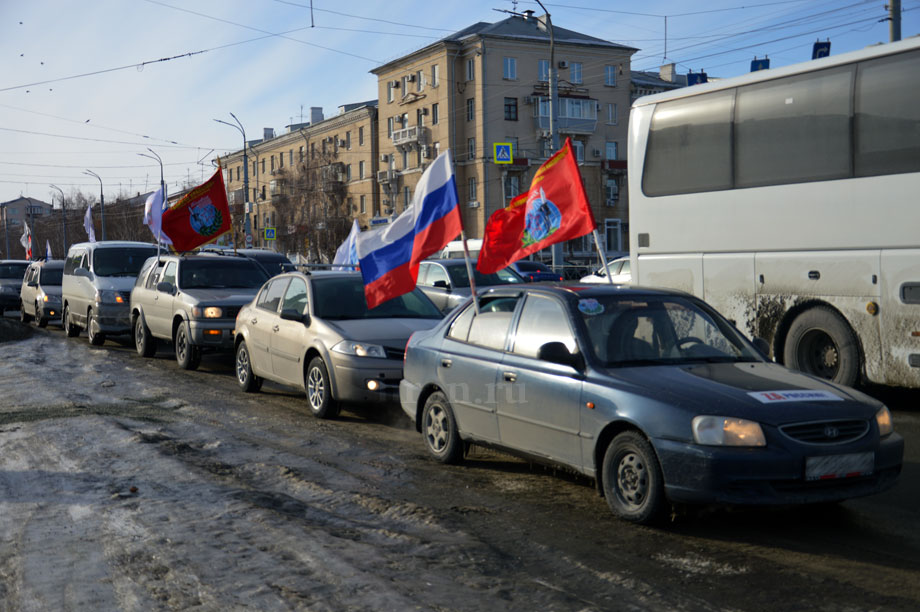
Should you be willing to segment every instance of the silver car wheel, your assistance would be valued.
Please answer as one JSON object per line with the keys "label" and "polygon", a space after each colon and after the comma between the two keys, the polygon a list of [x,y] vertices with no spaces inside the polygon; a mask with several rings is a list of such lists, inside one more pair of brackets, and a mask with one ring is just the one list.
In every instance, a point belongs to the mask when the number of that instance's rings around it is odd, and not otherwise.
{"label": "silver car wheel", "polygon": [[307,390],[309,403],[314,412],[319,411],[322,407],[326,392],[324,379],[319,369],[314,367],[310,369],[308,376],[308,388]]}
{"label": "silver car wheel", "polygon": [[426,437],[430,447],[437,452],[441,454],[449,441],[450,424],[447,415],[442,406],[435,405],[428,411],[425,426]]}
{"label": "silver car wheel", "polygon": [[337,401],[332,397],[332,389],[328,371],[322,358],[317,356],[310,361],[305,377],[305,389],[308,401],[312,414],[318,418],[333,418],[339,414],[340,407]]}

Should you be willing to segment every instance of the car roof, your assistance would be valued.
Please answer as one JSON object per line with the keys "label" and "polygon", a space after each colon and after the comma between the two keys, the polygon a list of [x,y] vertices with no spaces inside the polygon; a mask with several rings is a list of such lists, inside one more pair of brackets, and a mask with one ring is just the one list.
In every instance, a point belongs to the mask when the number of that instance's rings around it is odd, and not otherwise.
{"label": "car roof", "polygon": [[21,263],[28,264],[33,263],[28,260],[3,259],[5,260],[0,260],[0,264],[4,264]]}
{"label": "car roof", "polygon": [[576,282],[565,282],[548,284],[538,283],[501,285],[487,288],[482,294],[526,291],[533,293],[548,293],[572,299],[582,299],[609,295],[626,296],[675,296],[686,297],[691,295],[681,291],[672,289],[628,285],[594,284],[584,284]]}
{"label": "car roof", "polygon": [[138,241],[107,240],[109,241],[83,242],[71,244],[70,249],[77,247],[104,248],[131,247],[139,247],[139,246],[156,248],[156,244]]}
{"label": "car roof", "polygon": [[32,266],[47,268],[63,268],[64,264],[65,264],[64,260],[46,260],[44,261],[38,261],[32,262]]}

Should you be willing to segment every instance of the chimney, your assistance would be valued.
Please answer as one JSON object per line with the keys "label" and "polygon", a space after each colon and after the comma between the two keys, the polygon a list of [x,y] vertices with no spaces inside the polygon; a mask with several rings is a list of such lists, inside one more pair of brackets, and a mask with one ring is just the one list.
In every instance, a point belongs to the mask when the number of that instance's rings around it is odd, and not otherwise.
{"label": "chimney", "polygon": [[312,125],[314,125],[324,120],[323,111],[322,107],[310,107],[310,121]]}
{"label": "chimney", "polygon": [[274,129],[270,127],[267,127],[263,129],[263,140],[266,141],[271,139],[274,138]]}
{"label": "chimney", "polygon": [[531,10],[526,10],[524,11],[523,12],[524,20],[526,21],[532,18],[535,11]]}
{"label": "chimney", "polygon": [[665,64],[660,67],[660,78],[665,81],[671,82],[675,82],[676,71],[676,67],[675,63],[668,63],[670,64]]}

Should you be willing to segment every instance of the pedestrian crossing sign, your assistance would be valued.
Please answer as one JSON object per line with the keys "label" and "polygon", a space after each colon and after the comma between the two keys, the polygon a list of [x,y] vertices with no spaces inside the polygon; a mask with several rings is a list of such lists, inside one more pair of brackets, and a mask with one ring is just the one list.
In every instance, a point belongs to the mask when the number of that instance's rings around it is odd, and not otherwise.
{"label": "pedestrian crossing sign", "polygon": [[494,163],[499,164],[512,164],[513,160],[512,147],[512,143],[493,143],[494,155]]}
{"label": "pedestrian crossing sign", "polygon": [[276,228],[264,228],[264,240],[276,240]]}

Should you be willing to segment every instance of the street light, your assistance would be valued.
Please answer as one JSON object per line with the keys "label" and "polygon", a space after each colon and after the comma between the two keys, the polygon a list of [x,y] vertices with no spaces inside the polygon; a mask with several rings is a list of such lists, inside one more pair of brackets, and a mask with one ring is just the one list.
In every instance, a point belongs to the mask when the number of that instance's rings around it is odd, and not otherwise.
{"label": "street light", "polygon": [[101,177],[95,173],[89,170],[85,170],[84,174],[95,177],[99,180],[100,184],[101,229],[102,235],[102,240],[106,241],[105,223],[104,200],[103,187],[103,183]]}
{"label": "street light", "polygon": [[48,186],[60,192],[61,196],[62,222],[63,253],[66,255],[68,248],[66,230],[66,218],[64,196],[63,190],[59,187],[52,184]]}
{"label": "street light", "polygon": [[[243,155],[244,206],[249,197],[249,179],[247,150],[247,142],[244,128],[242,124],[235,115],[231,111],[230,115],[236,121],[236,125],[219,119],[213,119],[217,122],[235,128],[241,133],[243,140],[243,145],[242,149]],[[251,223],[250,218],[244,209],[244,229],[248,244],[252,241],[251,232]]]}
{"label": "street light", "polygon": [[[142,153],[137,154],[146,158],[152,159],[158,162],[160,166],[160,170],[161,180],[160,187],[162,191],[163,203],[168,202],[164,178],[163,167],[163,163],[161,157],[148,147],[148,151],[153,155]],[[159,235],[156,236],[157,244],[157,252],[158,258],[160,251],[160,240],[162,232],[161,230]]]}

